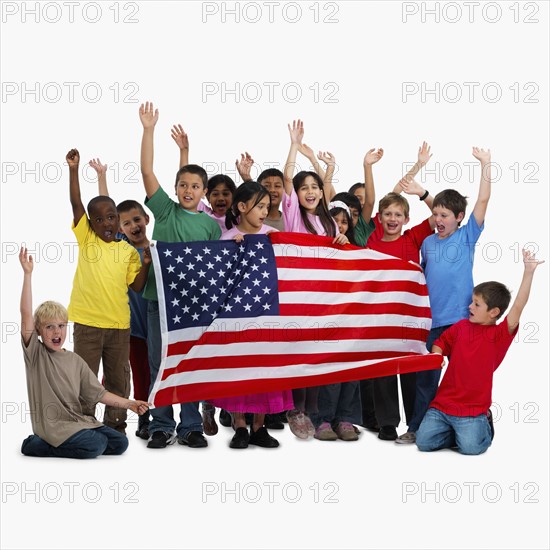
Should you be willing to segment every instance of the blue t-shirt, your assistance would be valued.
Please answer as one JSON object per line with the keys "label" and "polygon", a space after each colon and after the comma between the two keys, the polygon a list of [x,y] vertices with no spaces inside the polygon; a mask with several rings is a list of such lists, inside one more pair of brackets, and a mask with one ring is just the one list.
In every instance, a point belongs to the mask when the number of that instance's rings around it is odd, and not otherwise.
{"label": "blue t-shirt", "polygon": [[[128,295],[131,315],[130,322],[131,336],[147,340],[147,300],[143,298],[144,288],[140,292],[136,292],[130,288],[128,288]],[[132,244],[123,232],[116,233],[118,238]],[[135,247],[139,254],[141,262],[143,263],[143,248]]]}
{"label": "blue t-shirt", "polygon": [[[143,298],[144,288],[140,292],[136,292],[129,288],[128,293],[131,315],[131,336],[147,340],[147,300]],[[143,263],[143,248],[136,248]]]}
{"label": "blue t-shirt", "polygon": [[484,224],[478,227],[475,217],[471,214],[466,225],[459,228],[447,238],[441,239],[435,234],[428,237],[423,241],[421,249],[422,260],[421,265],[424,270],[429,294],[432,317],[432,328],[453,324],[468,317],[468,307],[471,302],[473,287],[473,266],[475,247],[480,235],[484,228]]}

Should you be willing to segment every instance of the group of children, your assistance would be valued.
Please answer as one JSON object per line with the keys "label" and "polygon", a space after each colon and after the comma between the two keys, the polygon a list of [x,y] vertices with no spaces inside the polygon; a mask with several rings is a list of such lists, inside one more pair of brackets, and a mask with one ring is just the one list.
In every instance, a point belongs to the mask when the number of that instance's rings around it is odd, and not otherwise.
{"label": "group of children", "polygon": [[[423,451],[455,446],[463,454],[482,454],[494,437],[490,415],[492,376],[512,341],[529,294],[534,271],[541,262],[524,250],[524,276],[515,301],[504,322],[496,324],[510,303],[510,292],[501,283],[489,282],[474,287],[472,271],[475,246],[482,231],[491,190],[490,152],[474,147],[473,154],[480,163],[482,173],[477,200],[465,225],[466,198],[454,190],[444,190],[433,197],[413,179],[432,156],[426,142],[419,148],[417,163],[379,203],[376,216],[373,167],[383,156],[383,149],[369,149],[363,160],[365,182],[353,185],[347,193],[336,193],[332,184],[336,158],[328,152],[316,155],[303,141],[304,127],[300,119],[289,125],[290,149],[283,173],[274,168],[263,171],[254,182],[249,175],[254,161],[247,152],[235,163],[243,182],[238,188],[230,177],[221,173],[210,178],[198,164],[189,164],[189,139],[180,124],[172,128],[172,136],[180,151],[179,168],[175,180],[176,203],[159,184],[153,168],[154,130],[159,116],[152,103],[146,103],[138,110],[142,126],[141,167],[147,206],[155,218],[152,240],[179,242],[225,239],[242,240],[246,235],[285,231],[330,236],[334,245],[365,247],[421,265],[425,274],[433,316],[426,350],[452,358],[440,386],[440,369],[399,375],[408,432],[397,436],[400,420],[397,376],[204,401],[201,414],[198,402],[182,403],[177,425],[172,405],[148,410],[147,395],[158,374],[162,358],[159,303],[146,230],[150,218],[140,203],[128,199],[116,205],[107,192],[106,167],[97,158],[89,162],[98,174],[99,194],[89,202],[86,213],[79,194],[79,152],[73,148],[67,155],[74,232],[79,246],[79,257],[68,311],[56,302],[45,302],[32,314],[31,279],[33,263],[25,248],[19,253],[24,276],[21,304],[21,328],[29,397],[32,405],[55,403],[62,422],[33,416],[33,434],[23,442],[22,454],[37,456],[93,457],[102,454],[121,454],[126,448],[126,409],[139,414],[137,436],[147,440],[147,448],[164,448],[175,442],[193,448],[207,447],[206,435],[218,433],[214,407],[221,407],[220,422],[235,428],[229,447],[242,450],[252,445],[275,449],[279,444],[265,427],[283,427],[283,418],[295,436],[305,439],[357,441],[359,425],[376,432],[381,440],[415,444]],[[409,221],[409,203],[402,193],[417,197],[429,207],[430,216],[410,229],[404,230]],[[74,353],[63,349],[68,319],[74,322]],[[314,170],[293,173],[298,152],[308,159]],[[94,418],[97,402],[105,403],[104,425]],[[97,379],[100,360],[103,365],[103,385]],[[131,368],[135,400],[129,400]]]}

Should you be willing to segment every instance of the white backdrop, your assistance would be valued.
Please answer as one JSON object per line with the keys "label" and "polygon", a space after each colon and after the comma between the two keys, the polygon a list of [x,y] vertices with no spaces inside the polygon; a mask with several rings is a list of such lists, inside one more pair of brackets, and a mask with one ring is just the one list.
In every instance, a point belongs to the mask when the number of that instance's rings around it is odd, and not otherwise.
{"label": "white backdrop", "polygon": [[[68,304],[75,266],[65,153],[77,146],[84,162],[98,156],[109,165],[108,180],[114,200],[145,197],[139,173],[139,103],[151,99],[161,112],[156,132],[155,170],[164,188],[171,190],[179,153],[170,136],[170,125],[180,122],[189,133],[191,162],[202,163],[211,175],[221,171],[234,176],[233,162],[240,152],[250,151],[260,168],[283,165],[289,143],[286,123],[298,117],[305,121],[305,143],[334,153],[338,163],[336,189],[343,190],[362,178],[362,159],[367,148],[384,147],[386,156],[374,167],[377,195],[384,195],[415,159],[418,145],[427,139],[435,154],[420,181],[433,193],[452,186],[470,197],[469,215],[477,193],[480,166],[470,153],[473,145],[492,149],[494,183],[484,231],[476,253],[475,282],[496,278],[517,291],[522,273],[520,248],[527,243],[548,261],[548,4],[544,2],[2,2],[2,196],[2,340],[1,403],[2,548],[548,548],[548,264],[539,268],[517,338],[495,378],[493,392],[496,435],[492,448],[481,457],[464,457],[449,451],[426,454],[363,433],[358,443],[299,442],[285,429],[279,450],[250,449],[240,453],[229,449],[230,430],[223,428],[204,451],[175,446],[157,452],[133,436],[135,417],[129,427],[130,447],[124,456],[86,461],[25,459],[19,452],[20,443],[31,431],[18,329],[21,273],[16,250],[24,242],[35,256],[34,305],[48,298]],[[84,203],[97,193],[92,171],[83,169],[81,180]],[[412,222],[426,215],[425,207],[412,198]]]}

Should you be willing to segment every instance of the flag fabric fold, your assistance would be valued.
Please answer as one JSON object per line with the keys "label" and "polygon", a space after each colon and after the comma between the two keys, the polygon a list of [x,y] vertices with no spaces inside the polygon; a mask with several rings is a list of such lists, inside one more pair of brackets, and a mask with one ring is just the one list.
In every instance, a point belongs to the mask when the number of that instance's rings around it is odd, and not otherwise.
{"label": "flag fabric fold", "polygon": [[312,386],[439,368],[441,363],[440,355],[427,354],[425,344],[431,325],[429,302],[424,276],[419,266],[372,250],[332,244],[330,238],[303,234],[274,232],[269,235],[246,235],[243,241],[202,241],[183,243],[156,242],[151,248],[158,292],[162,339],[162,363],[149,400],[156,406],[245,394]]}

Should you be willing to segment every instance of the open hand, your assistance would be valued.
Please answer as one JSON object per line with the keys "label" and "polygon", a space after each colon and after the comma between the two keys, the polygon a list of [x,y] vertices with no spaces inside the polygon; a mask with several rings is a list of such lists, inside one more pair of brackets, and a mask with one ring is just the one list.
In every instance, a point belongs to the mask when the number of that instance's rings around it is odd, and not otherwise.
{"label": "open hand", "polygon": [[370,149],[366,154],[364,158],[364,164],[367,165],[372,165],[379,161],[383,156],[384,152],[384,150],[380,148],[378,149]]}
{"label": "open hand", "polygon": [[33,272],[34,264],[32,256],[28,254],[27,248],[21,247],[19,255],[19,260],[23,269],[24,273],[29,274]]}
{"label": "open hand", "polygon": [[237,170],[243,181],[247,181],[251,180],[251,169],[254,163],[253,159],[247,151],[243,155],[241,152],[241,160],[237,159],[235,163]]}
{"label": "open hand", "polygon": [[473,156],[481,162],[484,163],[489,163],[491,159],[491,154],[489,148],[486,152],[484,149],[474,147],[473,146],[472,151]]}
{"label": "open hand", "polygon": [[325,152],[319,151],[317,158],[322,161],[328,166],[335,166],[336,164],[335,157],[331,153],[327,151]]}
{"label": "open hand", "polygon": [[423,166],[427,164],[427,163],[430,159],[432,155],[430,152],[431,148],[424,140],[423,145],[419,147],[418,152],[418,162]]}
{"label": "open hand", "polygon": [[139,112],[140,119],[144,128],[145,129],[154,127],[158,121],[159,115],[158,109],[154,110],[153,103],[151,102],[146,102],[145,104],[141,104]]}
{"label": "open hand", "polygon": [[537,260],[535,257],[535,252],[531,252],[530,250],[526,249],[522,249],[523,260],[524,266],[526,271],[534,272],[538,266],[544,262],[544,260]]}
{"label": "open hand", "polygon": [[299,119],[293,121],[292,126],[288,123],[288,127],[291,139],[291,143],[297,145],[301,144],[303,138],[304,132],[303,122]]}
{"label": "open hand", "polygon": [[189,141],[188,136],[180,124],[176,125],[173,125],[173,128],[171,130],[171,136],[181,150],[185,149],[189,149]]}
{"label": "open hand", "polygon": [[91,159],[88,164],[95,170],[98,175],[99,176],[106,173],[107,169],[107,165],[105,164],[101,164],[101,162],[99,158],[95,159]]}

